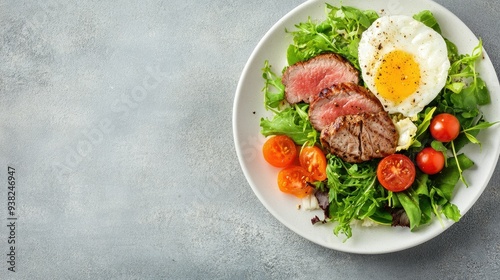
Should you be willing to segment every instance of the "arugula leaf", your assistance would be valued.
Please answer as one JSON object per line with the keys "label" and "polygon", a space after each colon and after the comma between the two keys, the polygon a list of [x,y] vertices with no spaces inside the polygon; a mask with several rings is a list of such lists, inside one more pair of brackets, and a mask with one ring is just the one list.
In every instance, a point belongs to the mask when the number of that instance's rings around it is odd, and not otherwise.
{"label": "arugula leaf", "polygon": [[448,148],[446,147],[445,146],[442,142],[435,140],[431,142],[431,146],[434,150],[442,152],[447,152]]}
{"label": "arugula leaf", "polygon": [[444,39],[447,46],[448,56],[448,57],[451,62],[458,60],[459,56],[459,54],[458,49],[454,43],[449,40],[445,38]]}
{"label": "arugula leaf", "polygon": [[474,126],[463,130],[462,132],[467,132],[475,130],[480,130],[488,128],[500,122],[500,121],[496,121],[498,122],[481,122]]}
{"label": "arugula leaf", "polygon": [[376,208],[372,215],[369,216],[369,219],[379,224],[386,225],[391,225],[392,223],[393,218],[391,214],[384,208],[386,207],[378,207],[380,208]]}
{"label": "arugula leaf", "polygon": [[419,196],[419,205],[421,212],[421,214],[420,225],[424,225],[430,223],[432,220],[432,208],[431,199],[427,196]]}
{"label": "arugula leaf", "polygon": [[[459,108],[465,110],[475,110],[478,105],[485,105],[490,103],[490,97],[488,89],[485,84],[483,80],[477,77],[474,83],[469,86],[461,86],[460,91],[456,92],[457,88],[453,89],[455,94],[451,95],[451,100],[454,105]],[[451,86],[447,86],[448,90]]]}
{"label": "arugula leaf", "polygon": [[[464,154],[460,154],[455,157],[448,158],[446,167],[437,175],[433,177],[433,181],[435,185],[442,193],[444,198],[450,201],[454,189],[461,177],[461,171],[471,168],[475,163]],[[460,167],[460,170],[457,168]]]}
{"label": "arugula leaf", "polygon": [[453,204],[448,202],[443,207],[443,214],[449,219],[453,220],[454,222],[458,222],[461,217],[460,211],[457,206]]}
{"label": "arugula leaf", "polygon": [[410,150],[416,152],[420,151],[425,145],[429,139],[430,132],[429,134],[428,128],[430,124],[435,111],[436,111],[436,107],[427,107],[423,112],[418,113],[418,118],[415,122],[417,129],[415,137],[414,137],[410,146]]}
{"label": "arugula leaf", "polygon": [[488,89],[484,81],[481,79],[476,71],[475,63],[482,57],[482,40],[479,40],[478,45],[473,50],[471,54],[458,56],[458,59],[452,63],[450,67],[448,80],[445,89],[449,90],[454,94],[451,94],[450,99],[455,111],[466,111],[476,110],[478,106],[489,104],[491,101]]}
{"label": "arugula leaf", "polygon": [[469,142],[476,144],[481,145],[480,141],[476,138],[476,136],[480,130],[488,128],[500,122],[496,121],[498,122],[492,122],[480,121],[478,124],[472,127],[462,130],[462,132],[465,136]]}
{"label": "arugula leaf", "polygon": [[334,235],[344,234],[349,239],[352,235],[351,223],[355,220],[361,220],[365,218],[373,216],[374,220],[378,219],[383,221],[388,219],[387,214],[380,213],[380,208],[388,202],[390,195],[376,180],[376,162],[371,161],[358,164],[345,163],[339,158],[332,155],[328,155],[327,176],[327,183],[329,190],[329,198],[330,202],[329,211],[329,217],[332,222],[338,222],[334,229]]}
{"label": "arugula leaf", "polygon": [[429,194],[428,185],[429,179],[429,175],[425,174],[426,173],[419,172],[416,177],[415,179],[416,185],[413,186],[414,189],[416,194],[419,195],[423,195],[428,196]]}
{"label": "arugula leaf", "polygon": [[422,213],[419,204],[418,196],[416,195],[411,195],[409,191],[405,191],[407,192],[400,192],[396,193],[396,195],[401,203],[410,221],[410,230],[412,230],[419,226],[421,221]]}
{"label": "arugula leaf", "polygon": [[418,138],[426,131],[429,126],[432,119],[433,115],[436,110],[436,108],[434,107],[430,107],[426,108],[423,116],[424,116],[420,123],[419,123],[417,127],[416,138]]}

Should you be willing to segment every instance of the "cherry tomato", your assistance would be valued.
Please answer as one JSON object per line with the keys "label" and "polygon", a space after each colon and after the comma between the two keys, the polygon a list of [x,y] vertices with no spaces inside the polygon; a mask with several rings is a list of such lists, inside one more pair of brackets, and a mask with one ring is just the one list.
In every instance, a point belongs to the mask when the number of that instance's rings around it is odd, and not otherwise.
{"label": "cherry tomato", "polygon": [[382,185],[385,188],[390,191],[397,192],[403,191],[409,188],[413,183],[415,179],[416,171],[415,166],[411,160],[407,156],[400,154],[394,154],[386,157],[381,160],[378,165],[377,170],[377,176],[378,180]]}
{"label": "cherry tomato", "polygon": [[[299,156],[297,153],[297,155],[292,163],[293,164],[289,164],[291,165],[300,166],[300,161]],[[296,148],[298,154],[299,152],[301,150],[302,146],[300,146],[296,145]]]}
{"label": "cherry tomato", "polygon": [[447,113],[442,113],[435,116],[431,121],[429,129],[432,136],[435,139],[442,142],[449,142],[455,139],[459,135],[460,129],[460,124],[458,120],[454,115]]}
{"label": "cherry tomato", "polygon": [[442,152],[437,151],[431,147],[427,147],[418,153],[416,157],[416,161],[417,165],[421,171],[427,174],[431,175],[435,174],[439,172],[443,169],[445,162],[445,158]]}
{"label": "cherry tomato", "polygon": [[304,168],[300,166],[290,166],[285,168],[278,173],[278,184],[279,188],[282,192],[294,195],[299,198],[302,198],[314,192],[314,188],[307,183],[310,181],[310,175],[308,171]]}
{"label": "cherry tomato", "polygon": [[290,165],[294,161],[297,156],[297,149],[295,144],[293,140],[287,136],[283,135],[278,135],[270,138],[264,143],[263,148],[263,155],[266,161],[270,164],[276,167],[286,167]]}
{"label": "cherry tomato", "polygon": [[326,171],[326,167],[327,163],[325,155],[319,147],[315,146],[306,146],[301,149],[299,157],[300,165],[306,169],[311,175],[311,179],[315,181],[322,181],[327,178]]}

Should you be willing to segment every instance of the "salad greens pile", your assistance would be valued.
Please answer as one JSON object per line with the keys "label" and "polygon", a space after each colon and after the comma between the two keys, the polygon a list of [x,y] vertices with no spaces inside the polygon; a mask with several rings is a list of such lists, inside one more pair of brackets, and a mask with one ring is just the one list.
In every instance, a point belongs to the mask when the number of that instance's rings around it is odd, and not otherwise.
{"label": "salad greens pile", "polygon": [[323,52],[333,52],[342,56],[348,60],[359,70],[358,55],[358,47],[361,35],[379,16],[375,11],[364,11],[351,7],[344,6],[339,8],[326,3],[327,10],[327,19],[317,25],[309,18],[307,22],[296,24],[297,31],[292,31],[288,32],[293,36],[294,43],[290,45],[287,51],[287,57],[289,65],[302,61],[307,60]]}
{"label": "salad greens pile", "polygon": [[[463,176],[463,171],[473,166],[473,161],[459,150],[469,143],[480,144],[476,137],[480,130],[485,129],[494,124],[485,120],[479,107],[490,102],[489,92],[484,81],[480,78],[475,65],[482,57],[482,41],[473,49],[471,54],[459,54],[456,46],[445,38],[448,50],[448,56],[451,65],[446,85],[435,99],[413,120],[417,128],[417,133],[409,149],[402,152],[414,161],[416,154],[426,146],[431,146],[447,155],[445,167],[439,174],[428,175],[417,170],[416,178],[411,188],[405,191],[394,193],[383,188],[377,180],[376,171],[379,160],[375,159],[370,161],[354,164],[345,162],[333,155],[327,155],[327,180],[316,184],[317,194],[328,196],[328,201],[323,222],[334,222],[334,235],[344,234],[348,239],[352,236],[351,225],[353,221],[368,219],[381,224],[407,226],[412,230],[431,222],[433,215],[442,222],[442,216],[457,222],[461,216],[458,207],[451,202],[452,195],[457,184],[461,179],[468,186]],[[341,55],[359,70],[358,55],[358,46],[362,33],[380,16],[374,11],[365,11],[346,6],[336,7],[326,4],[326,19],[318,23],[310,20],[295,25],[296,30],[286,32],[293,36],[293,42],[287,50],[287,58],[289,65],[306,60],[324,52],[333,52]],[[272,119],[260,119],[261,133],[265,136],[284,134],[290,136],[299,146],[305,143],[321,145],[318,138],[318,133],[312,126],[308,118],[309,104],[301,103],[290,106],[285,100],[284,89],[280,76],[273,71],[269,62],[265,61],[263,70],[265,102],[265,107],[275,113]],[[461,130],[458,138],[448,143],[438,142],[432,138],[428,129],[433,116],[444,112],[451,113],[459,119]],[[423,11],[413,16],[415,19],[425,24],[441,34],[440,26],[431,11]],[[319,220],[316,216],[313,222]]]}

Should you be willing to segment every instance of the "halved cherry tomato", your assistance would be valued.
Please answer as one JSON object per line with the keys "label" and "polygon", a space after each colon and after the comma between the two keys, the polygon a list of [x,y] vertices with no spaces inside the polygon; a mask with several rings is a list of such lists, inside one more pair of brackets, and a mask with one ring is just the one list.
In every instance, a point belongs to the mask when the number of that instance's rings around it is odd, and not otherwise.
{"label": "halved cherry tomato", "polygon": [[417,165],[421,171],[427,174],[431,175],[435,174],[439,172],[443,169],[445,162],[445,158],[442,152],[436,150],[431,147],[426,147],[416,155],[416,161]]}
{"label": "halved cherry tomato", "polygon": [[416,171],[415,166],[411,160],[407,156],[400,154],[394,154],[386,157],[381,160],[378,165],[377,170],[377,176],[378,180],[384,188],[390,191],[397,192],[403,191],[409,188],[413,183],[415,179]]}
{"label": "halved cherry tomato", "polygon": [[297,156],[297,151],[296,146],[294,142],[290,137],[283,135],[278,135],[270,138],[264,143],[263,148],[263,155],[266,161],[270,164],[276,167],[286,167],[290,165],[294,161]]}
{"label": "halved cherry tomato", "polygon": [[293,164],[289,164],[291,165],[300,166],[299,153],[300,149],[301,151],[302,146],[300,146],[296,145],[297,155],[292,163]]}
{"label": "halved cherry tomato", "polygon": [[301,149],[299,156],[300,165],[306,169],[311,175],[312,181],[322,181],[327,178],[326,171],[326,167],[327,163],[325,155],[319,147],[315,146],[306,146]]}
{"label": "halved cherry tomato", "polygon": [[278,173],[278,184],[279,188],[282,192],[294,195],[299,198],[302,198],[314,192],[314,188],[307,183],[310,182],[310,175],[308,171],[304,168],[300,166],[290,166],[285,168]]}
{"label": "halved cherry tomato", "polygon": [[460,124],[458,120],[454,115],[447,113],[442,113],[435,116],[431,121],[429,128],[430,132],[434,139],[443,142],[449,142],[455,139],[459,135],[460,129]]}

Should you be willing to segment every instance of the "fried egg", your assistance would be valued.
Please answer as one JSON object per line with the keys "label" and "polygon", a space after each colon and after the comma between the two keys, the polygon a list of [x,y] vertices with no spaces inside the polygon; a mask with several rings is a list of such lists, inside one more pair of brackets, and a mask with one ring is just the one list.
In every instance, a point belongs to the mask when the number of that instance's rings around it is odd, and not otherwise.
{"label": "fried egg", "polygon": [[363,33],[359,43],[358,54],[359,63],[365,84],[378,98],[390,114],[399,113],[409,117],[414,117],[428,104],[434,99],[445,85],[450,65],[448,58],[446,44],[442,36],[431,28],[409,16],[396,15],[380,17]]}

